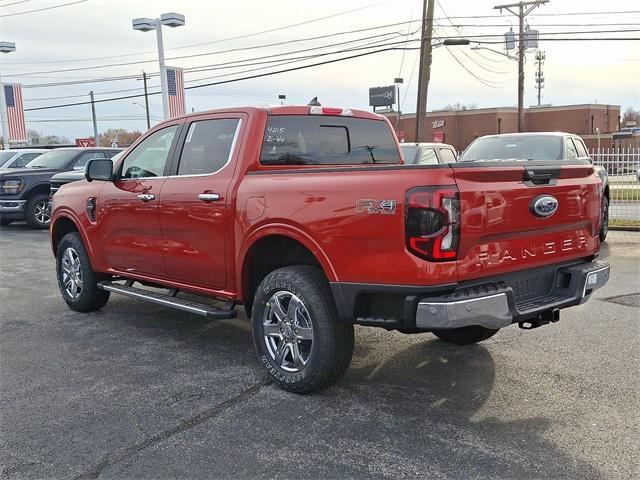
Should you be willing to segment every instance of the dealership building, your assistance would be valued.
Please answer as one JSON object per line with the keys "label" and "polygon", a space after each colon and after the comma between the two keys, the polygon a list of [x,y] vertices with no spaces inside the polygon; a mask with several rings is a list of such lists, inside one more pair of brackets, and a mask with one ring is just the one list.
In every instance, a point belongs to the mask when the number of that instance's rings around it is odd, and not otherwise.
{"label": "dealership building", "polygon": [[[614,134],[620,130],[620,105],[582,104],[578,105],[555,106],[545,105],[526,108],[524,112],[524,132],[561,131],[581,135],[590,150],[598,147],[599,141],[601,149],[627,145],[618,145],[619,141]],[[461,110],[428,111],[424,139],[429,142],[439,142],[451,144],[459,151],[463,150],[477,137],[493,134],[517,132],[518,118],[517,107],[495,107]],[[416,114],[404,114],[399,116],[394,112],[384,112],[397,130],[400,141],[409,142],[415,141]]]}

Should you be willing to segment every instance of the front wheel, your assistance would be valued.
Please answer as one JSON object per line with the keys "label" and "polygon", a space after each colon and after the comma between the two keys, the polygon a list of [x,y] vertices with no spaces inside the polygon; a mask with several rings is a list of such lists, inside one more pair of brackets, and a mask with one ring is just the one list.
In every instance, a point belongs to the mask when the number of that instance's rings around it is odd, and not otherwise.
{"label": "front wheel", "polygon": [[37,194],[28,200],[26,208],[26,221],[29,227],[42,229],[48,228],[51,219],[50,204],[50,199],[48,194]]}
{"label": "front wheel", "polygon": [[445,329],[433,330],[432,333],[442,340],[451,343],[459,345],[467,345],[474,344],[487,339],[491,337],[497,333],[499,329],[491,329],[476,325],[451,329]]}
{"label": "front wheel", "polygon": [[81,312],[88,312],[97,310],[103,307],[109,299],[109,292],[99,289],[97,283],[102,279],[101,275],[93,271],[81,237],[76,231],[65,235],[58,245],[57,254],[57,274],[59,288],[64,300],[71,309]]}
{"label": "front wheel", "polygon": [[280,268],[268,274],[262,281],[257,290],[252,313],[253,335],[258,356],[275,382],[283,389],[298,393],[311,393],[335,383],[348,367],[353,353],[354,337],[353,325],[339,322],[327,281],[319,268],[305,265]]}
{"label": "front wheel", "polygon": [[599,233],[599,238],[601,242],[605,241],[606,237],[608,233],[609,215],[609,201],[607,197],[602,197],[601,223],[601,229]]}

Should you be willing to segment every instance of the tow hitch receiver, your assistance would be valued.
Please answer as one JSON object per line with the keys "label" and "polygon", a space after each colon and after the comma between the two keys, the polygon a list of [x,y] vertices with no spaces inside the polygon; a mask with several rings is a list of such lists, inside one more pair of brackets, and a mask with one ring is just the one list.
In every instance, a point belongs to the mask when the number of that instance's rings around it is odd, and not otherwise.
{"label": "tow hitch receiver", "polygon": [[560,315],[560,309],[554,309],[552,310],[548,310],[540,314],[535,318],[524,321],[518,323],[519,328],[523,329],[528,330],[534,329],[550,323],[554,323],[559,321]]}

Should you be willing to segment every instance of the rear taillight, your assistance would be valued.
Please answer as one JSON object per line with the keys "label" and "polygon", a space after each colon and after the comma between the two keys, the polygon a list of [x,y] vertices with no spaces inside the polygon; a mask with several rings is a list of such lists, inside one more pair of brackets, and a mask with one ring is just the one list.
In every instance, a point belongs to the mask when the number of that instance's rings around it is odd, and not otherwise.
{"label": "rear taillight", "polygon": [[405,235],[407,249],[416,256],[429,261],[448,261],[456,259],[460,228],[459,194],[456,185],[450,186],[426,187],[417,187],[407,191],[405,215]]}

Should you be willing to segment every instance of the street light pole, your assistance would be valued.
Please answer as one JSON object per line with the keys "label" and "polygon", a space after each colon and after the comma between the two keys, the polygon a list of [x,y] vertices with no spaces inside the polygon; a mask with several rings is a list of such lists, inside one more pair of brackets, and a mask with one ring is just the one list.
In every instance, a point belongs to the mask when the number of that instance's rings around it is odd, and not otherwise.
{"label": "street light pole", "polygon": [[399,77],[398,77],[394,79],[394,82],[396,86],[396,97],[397,95],[396,102],[397,104],[396,129],[397,136],[400,137],[399,133],[400,117],[401,114],[400,109],[400,84],[403,84],[403,78]]}
{"label": "street light pole", "polygon": [[158,57],[159,68],[161,84],[163,115],[164,119],[169,119],[169,107],[168,88],[165,67],[164,52],[162,30],[162,25],[159,20],[156,20],[156,26]]}
{"label": "street light pole", "polygon": [[170,119],[169,106],[168,89],[165,64],[162,30],[163,25],[173,27],[171,28],[185,25],[185,19],[184,15],[176,13],[166,13],[155,19],[147,18],[146,17],[133,19],[132,23],[133,29],[145,32],[152,30],[156,30],[157,40],[158,58],[161,83],[161,88],[163,112],[164,119]]}
{"label": "street light pole", "polygon": [[[0,120],[2,123],[3,149],[6,150],[10,149],[9,142],[9,138],[8,117],[6,105],[5,89],[0,76]],[[0,53],[9,53],[15,51],[15,43],[2,41],[0,44]]]}

